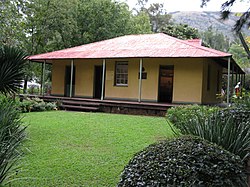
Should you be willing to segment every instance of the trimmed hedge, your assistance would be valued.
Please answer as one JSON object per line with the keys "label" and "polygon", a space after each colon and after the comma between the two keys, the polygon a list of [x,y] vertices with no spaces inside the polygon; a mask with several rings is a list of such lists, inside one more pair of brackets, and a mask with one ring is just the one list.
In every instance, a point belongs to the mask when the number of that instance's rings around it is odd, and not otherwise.
{"label": "trimmed hedge", "polygon": [[120,181],[117,186],[119,187],[136,186],[204,186],[247,186],[243,163],[239,157],[217,146],[197,137],[192,137],[186,136],[172,140],[168,140],[155,144],[151,145],[135,155],[122,172]]}

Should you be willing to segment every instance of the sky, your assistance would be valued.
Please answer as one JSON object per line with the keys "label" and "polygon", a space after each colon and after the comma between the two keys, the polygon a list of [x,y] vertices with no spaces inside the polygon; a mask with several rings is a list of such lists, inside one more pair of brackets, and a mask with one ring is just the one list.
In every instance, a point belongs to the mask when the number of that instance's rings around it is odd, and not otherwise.
{"label": "sky", "polygon": [[[200,8],[201,2],[201,0],[149,0],[148,4],[157,3],[164,3],[164,8],[168,11],[166,12],[183,11],[220,11],[221,5],[228,0],[210,0],[210,1],[206,7],[202,8]],[[244,2],[240,2],[240,0],[237,0],[232,9],[233,12],[244,12],[250,7],[250,3],[249,0],[245,0]],[[135,7],[137,0],[121,0],[119,1],[126,2],[130,7],[131,10],[134,6]]]}

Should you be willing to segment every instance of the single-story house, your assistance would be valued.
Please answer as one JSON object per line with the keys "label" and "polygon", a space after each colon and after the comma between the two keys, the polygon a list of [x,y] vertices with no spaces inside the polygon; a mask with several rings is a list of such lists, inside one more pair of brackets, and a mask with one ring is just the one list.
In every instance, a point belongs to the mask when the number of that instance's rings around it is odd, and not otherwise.
{"label": "single-story house", "polygon": [[[221,93],[222,85],[222,77],[223,73],[228,74],[227,89],[228,93],[232,91],[232,85],[233,79],[228,77],[235,77],[239,81],[244,78],[238,75],[245,73],[234,61],[231,54],[205,47],[201,45],[201,40],[197,39],[191,40],[181,40],[162,33],[155,34],[128,35],[102,41],[79,46],[57,51],[31,56],[28,59],[35,62],[41,62],[45,64],[52,64],[52,88],[51,95],[67,97],[88,98],[93,98],[103,100],[114,100],[142,102],[167,103],[180,103],[215,104],[219,102],[216,95]],[[229,76],[233,74],[237,76]]]}

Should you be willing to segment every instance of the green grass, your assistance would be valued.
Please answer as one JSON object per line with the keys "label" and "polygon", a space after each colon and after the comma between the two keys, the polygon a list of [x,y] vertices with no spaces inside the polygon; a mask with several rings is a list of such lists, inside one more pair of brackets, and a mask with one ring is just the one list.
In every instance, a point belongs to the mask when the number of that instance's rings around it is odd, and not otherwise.
{"label": "green grass", "polygon": [[173,134],[166,122],[166,119],[158,117],[150,117],[126,115],[95,113],[86,113],[57,111],[51,112],[31,113],[25,114],[24,122],[29,125],[27,129],[29,140],[24,144],[30,149],[31,153],[27,153],[21,162],[22,170],[17,174],[12,186],[106,186],[116,186],[121,172],[125,166],[135,153],[141,150],[150,144],[173,136]]}

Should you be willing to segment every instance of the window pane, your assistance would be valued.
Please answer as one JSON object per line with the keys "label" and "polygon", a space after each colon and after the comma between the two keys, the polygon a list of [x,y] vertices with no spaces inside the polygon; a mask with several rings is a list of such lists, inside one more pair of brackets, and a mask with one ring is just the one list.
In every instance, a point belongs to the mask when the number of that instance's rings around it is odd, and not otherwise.
{"label": "window pane", "polygon": [[128,83],[128,62],[116,62],[116,72],[115,81],[115,85],[127,85]]}

